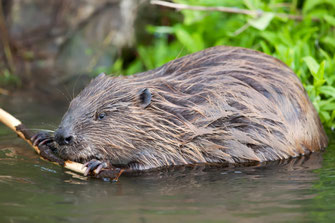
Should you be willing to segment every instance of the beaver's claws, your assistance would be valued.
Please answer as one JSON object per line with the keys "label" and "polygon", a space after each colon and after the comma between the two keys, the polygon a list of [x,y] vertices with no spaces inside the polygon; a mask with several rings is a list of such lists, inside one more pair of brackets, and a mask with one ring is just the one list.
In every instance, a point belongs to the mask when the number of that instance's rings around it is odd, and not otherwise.
{"label": "beaver's claws", "polygon": [[89,172],[93,172],[93,170],[95,174],[99,174],[102,169],[103,168],[107,168],[108,166],[109,165],[105,162],[94,159],[92,159],[92,160],[84,164],[85,168],[86,166],[87,168],[84,173],[85,176],[87,176]]}
{"label": "beaver's claws", "polygon": [[38,133],[31,137],[31,139],[30,139],[34,147],[35,146],[39,146],[46,145],[48,143],[52,142],[53,140],[53,139],[48,133],[44,132],[38,132]]}

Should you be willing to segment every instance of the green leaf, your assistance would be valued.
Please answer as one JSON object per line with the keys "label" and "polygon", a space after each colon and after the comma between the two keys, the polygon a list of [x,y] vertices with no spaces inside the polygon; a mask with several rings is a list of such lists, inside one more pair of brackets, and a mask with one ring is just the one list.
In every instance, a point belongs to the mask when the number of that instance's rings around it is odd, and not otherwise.
{"label": "green leaf", "polygon": [[141,46],[138,47],[138,52],[143,63],[147,69],[151,69],[155,68],[155,65],[153,61],[153,57],[152,52],[151,54],[148,50],[147,51],[145,47]]}
{"label": "green leaf", "polygon": [[[331,120],[332,122],[335,118],[335,109],[334,109],[331,114]],[[334,127],[335,123],[333,123],[333,125]]]}
{"label": "green leaf", "polygon": [[183,28],[179,26],[180,27],[174,27],[176,28],[175,32],[178,39],[188,50],[190,52],[196,52],[202,50],[204,47],[204,43],[203,43],[201,35],[198,33],[194,33],[196,34],[192,35],[184,29]]}
{"label": "green leaf", "polygon": [[129,75],[137,73],[141,71],[142,69],[143,71],[143,66],[141,61],[139,60],[134,61],[136,62],[131,63],[126,72],[127,75]]}
{"label": "green leaf", "polygon": [[323,109],[321,110],[330,111],[334,111],[335,109],[335,103],[326,103],[328,104],[324,104],[326,105],[321,107]]}
{"label": "green leaf", "polygon": [[312,74],[316,74],[318,71],[320,66],[313,57],[309,56],[305,57],[303,59],[308,67],[310,71]]}
{"label": "green leaf", "polygon": [[330,118],[330,116],[328,112],[324,111],[320,111],[320,116],[323,121],[327,122]]}
{"label": "green leaf", "polygon": [[328,3],[328,4],[333,6],[335,9],[335,1],[333,0],[324,0],[324,3]]}
{"label": "green leaf", "polygon": [[148,25],[150,26],[146,26],[148,27],[146,28],[149,33],[153,33],[166,34],[172,34],[174,30],[173,31],[173,27],[165,26],[156,26]]}
{"label": "green leaf", "polygon": [[327,23],[333,26],[335,26],[335,17],[328,15],[324,15],[324,19],[325,19]]}
{"label": "green leaf", "polygon": [[324,1],[322,0],[306,0],[304,3],[303,8],[303,12],[305,13],[312,9],[317,5],[322,3]]}
{"label": "green leaf", "polygon": [[271,55],[271,51],[267,44],[266,45],[265,41],[260,41],[260,44],[263,52],[267,54]]}
{"label": "green leaf", "polygon": [[278,40],[278,36],[276,35],[277,34],[269,31],[265,31],[260,34],[264,39],[266,39],[270,44],[274,45],[276,44]]}
{"label": "green leaf", "polygon": [[86,48],[84,52],[85,52],[85,55],[91,56],[93,54],[93,50],[90,48]]}
{"label": "green leaf", "polygon": [[331,86],[321,86],[320,88],[320,92],[326,95],[326,96],[330,96],[335,98],[335,88]]}
{"label": "green leaf", "polygon": [[116,60],[113,65],[112,68],[113,73],[122,73],[123,62],[124,61],[120,58]]}
{"label": "green leaf", "polygon": [[325,82],[324,77],[324,73],[326,61],[324,61],[326,60],[322,61],[317,72],[317,75],[320,80],[324,80]]}
{"label": "green leaf", "polygon": [[252,10],[256,10],[260,7],[261,1],[259,0],[243,0],[244,5],[249,9]]}
{"label": "green leaf", "polygon": [[322,37],[321,42],[324,43],[325,45],[332,46],[334,49],[335,47],[335,37],[331,37],[327,36],[323,38]]}
{"label": "green leaf", "polygon": [[333,5],[331,6],[335,7],[335,1],[333,0],[306,0],[304,3],[303,9],[303,13],[307,13],[307,12],[312,10],[316,8],[317,5],[324,4],[324,5],[326,4]]}
{"label": "green leaf", "polygon": [[259,30],[265,30],[268,26],[274,17],[275,15],[274,13],[266,12],[261,17],[253,19],[249,19],[248,22],[250,25]]}

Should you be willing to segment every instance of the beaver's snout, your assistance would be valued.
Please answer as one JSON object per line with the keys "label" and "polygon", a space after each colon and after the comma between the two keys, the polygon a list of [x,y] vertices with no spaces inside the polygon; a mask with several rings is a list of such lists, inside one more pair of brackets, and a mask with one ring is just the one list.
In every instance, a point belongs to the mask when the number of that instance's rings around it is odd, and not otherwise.
{"label": "beaver's snout", "polygon": [[55,140],[58,144],[62,146],[63,145],[71,145],[73,143],[74,139],[73,135],[71,133],[68,129],[63,128],[59,128],[55,133]]}

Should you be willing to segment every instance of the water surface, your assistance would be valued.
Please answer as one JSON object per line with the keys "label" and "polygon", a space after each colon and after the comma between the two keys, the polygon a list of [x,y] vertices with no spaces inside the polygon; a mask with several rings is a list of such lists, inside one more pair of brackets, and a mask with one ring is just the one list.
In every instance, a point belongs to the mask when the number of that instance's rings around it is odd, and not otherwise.
{"label": "water surface", "polygon": [[[30,147],[4,126],[0,123],[0,222],[142,222],[157,222],[161,223],[170,222],[335,222],[335,145],[333,141],[324,153],[316,153],[311,156],[280,163],[276,162],[254,167],[226,168],[205,168],[200,166],[195,168],[180,168],[156,172],[140,176],[122,176],[117,183],[105,182],[101,180],[83,177],[40,159]],[[28,97],[0,98],[0,106],[15,115],[31,128],[44,128],[53,129],[60,120],[65,107],[51,102],[38,104]]]}

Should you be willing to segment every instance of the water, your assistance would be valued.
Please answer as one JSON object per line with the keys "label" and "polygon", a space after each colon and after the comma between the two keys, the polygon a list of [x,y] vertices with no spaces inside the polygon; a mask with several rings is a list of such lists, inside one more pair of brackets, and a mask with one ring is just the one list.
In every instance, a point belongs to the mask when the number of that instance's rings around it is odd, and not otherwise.
{"label": "water", "polygon": [[[114,222],[225,222],[335,222],[335,145],[333,141],[324,153],[316,153],[311,156],[280,163],[276,162],[265,165],[232,169],[228,168],[181,168],[152,173],[141,176],[122,176],[117,184],[100,180],[83,177],[40,159],[31,148],[8,129],[0,123],[0,222]],[[0,105],[23,121],[28,126],[34,128],[46,128],[51,129],[56,127],[66,107],[53,102],[38,104],[29,96],[23,97],[0,98]]]}

